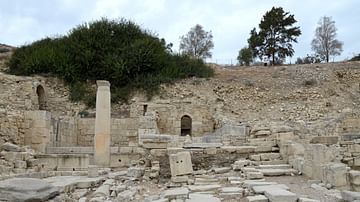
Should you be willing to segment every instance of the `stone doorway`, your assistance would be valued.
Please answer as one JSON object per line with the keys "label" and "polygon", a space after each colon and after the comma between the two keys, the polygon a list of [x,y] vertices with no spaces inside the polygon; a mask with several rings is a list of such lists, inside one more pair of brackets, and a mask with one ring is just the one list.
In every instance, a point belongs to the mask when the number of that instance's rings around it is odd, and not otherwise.
{"label": "stone doorway", "polygon": [[46,110],[46,99],[45,92],[44,88],[40,85],[38,85],[36,91],[38,98],[39,110]]}
{"label": "stone doorway", "polygon": [[192,120],[190,116],[186,115],[184,115],[181,119],[181,136],[191,135],[192,129]]}

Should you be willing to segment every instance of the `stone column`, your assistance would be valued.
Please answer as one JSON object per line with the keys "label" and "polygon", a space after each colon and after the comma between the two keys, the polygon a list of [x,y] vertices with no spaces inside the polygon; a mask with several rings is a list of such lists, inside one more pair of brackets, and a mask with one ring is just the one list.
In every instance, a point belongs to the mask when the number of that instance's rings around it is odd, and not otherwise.
{"label": "stone column", "polygon": [[94,164],[98,166],[107,167],[110,165],[110,140],[111,138],[110,134],[111,124],[111,111],[110,88],[110,82],[102,80],[98,80],[97,83],[96,109],[95,129],[94,148]]}

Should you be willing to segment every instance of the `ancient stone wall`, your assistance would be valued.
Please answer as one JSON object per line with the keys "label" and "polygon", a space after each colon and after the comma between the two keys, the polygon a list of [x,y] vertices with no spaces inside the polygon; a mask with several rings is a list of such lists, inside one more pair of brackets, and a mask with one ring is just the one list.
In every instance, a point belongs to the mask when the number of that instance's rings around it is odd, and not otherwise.
{"label": "ancient stone wall", "polygon": [[181,135],[181,119],[183,116],[187,116],[191,118],[191,136],[200,136],[206,133],[214,132],[214,127],[215,121],[212,114],[212,109],[208,106],[190,102],[157,102],[155,103],[148,103],[147,108],[148,111],[154,111],[158,113],[158,118],[157,122],[159,131],[162,134]]}
{"label": "ancient stone wall", "polygon": [[[111,119],[111,146],[127,146],[136,145],[138,141],[138,120],[134,118],[125,118],[121,119]],[[77,126],[78,126],[77,131],[77,146],[93,146],[93,142],[95,129],[94,127],[95,119],[93,118],[79,118]]]}

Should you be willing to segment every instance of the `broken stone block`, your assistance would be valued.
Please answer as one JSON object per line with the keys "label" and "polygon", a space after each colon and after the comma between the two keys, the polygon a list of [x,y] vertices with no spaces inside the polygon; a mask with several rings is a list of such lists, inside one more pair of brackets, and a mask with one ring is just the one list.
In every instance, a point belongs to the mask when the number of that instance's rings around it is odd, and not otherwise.
{"label": "broken stone block", "polygon": [[280,154],[278,153],[262,153],[264,154],[260,154],[260,157],[261,161],[266,161],[278,159],[280,158]]}
{"label": "broken stone block", "polygon": [[247,172],[246,174],[246,178],[250,180],[255,179],[263,179],[264,177],[263,173],[261,172]]}
{"label": "broken stone block", "polygon": [[285,190],[289,190],[291,189],[287,186],[283,184],[276,184],[274,185],[268,185],[256,186],[252,187],[253,190],[255,194],[264,194],[265,191],[272,188],[284,189]]}
{"label": "broken stone block", "polygon": [[313,137],[310,141],[311,144],[323,144],[328,145],[337,144],[339,140],[339,137],[337,136],[316,136],[318,137]]}
{"label": "broken stone block", "polygon": [[98,167],[95,165],[89,165],[88,168],[88,177],[92,178],[97,177],[99,176]]}
{"label": "broken stone block", "polygon": [[124,191],[119,193],[116,199],[116,201],[127,202],[128,202],[132,201],[136,193],[136,191],[134,190],[126,190]]}
{"label": "broken stone block", "polygon": [[269,201],[268,198],[263,195],[256,195],[254,196],[250,196],[246,197],[246,201],[249,202],[267,202]]}
{"label": "broken stone block", "polygon": [[168,200],[179,199],[188,199],[189,197],[189,190],[186,188],[176,188],[174,189],[165,190],[164,193],[164,198],[167,198]]}
{"label": "broken stone block", "polygon": [[299,197],[298,202],[319,202],[321,201],[313,199],[305,198],[300,198]]}
{"label": "broken stone block", "polygon": [[1,147],[1,150],[9,151],[14,152],[20,152],[21,150],[22,149],[18,146],[14,144],[8,142],[4,143]]}
{"label": "broken stone block", "polygon": [[190,152],[178,152],[180,153],[170,155],[169,158],[171,173],[172,176],[176,176],[190,174],[194,171],[193,170],[192,165]]}
{"label": "broken stone block", "polygon": [[59,194],[58,189],[53,186],[49,183],[45,181],[40,179],[26,178],[14,178],[0,181],[0,200],[3,201],[46,201],[49,199],[54,197]]}
{"label": "broken stone block", "polygon": [[250,161],[248,160],[242,159],[244,160],[239,160],[235,161],[233,165],[232,166],[233,170],[238,171],[242,169],[240,168],[242,168],[249,165]]}
{"label": "broken stone block", "polygon": [[260,169],[258,170],[262,172],[264,176],[277,176],[288,175],[295,174],[298,172],[294,169]]}
{"label": "broken stone block", "polygon": [[30,159],[26,161],[27,163],[27,167],[34,167],[39,165],[39,160],[37,159]]}
{"label": "broken stone block", "polygon": [[226,200],[233,199],[238,199],[242,197],[243,195],[243,191],[245,191],[241,188],[237,187],[223,187],[225,188],[221,188],[220,192],[222,193],[219,194],[221,198]]}
{"label": "broken stone block", "polygon": [[220,168],[214,168],[213,170],[216,174],[220,174],[229,172],[231,169],[230,167],[224,167]]}
{"label": "broken stone block", "polygon": [[26,169],[27,165],[26,161],[18,160],[17,159],[14,163],[15,168]]}
{"label": "broken stone block", "polygon": [[347,166],[346,164],[340,163],[329,163],[324,167],[323,176],[324,179],[323,180],[324,183],[329,183],[334,186],[336,187],[340,187],[348,185],[347,184],[347,178],[346,176],[348,171]]}
{"label": "broken stone block", "polygon": [[171,176],[171,181],[175,183],[184,183],[188,182],[189,178],[188,176],[173,176],[172,178]]}
{"label": "broken stone block", "polygon": [[261,161],[260,155],[258,154],[254,154],[256,155],[250,155],[249,159],[250,157],[250,160],[255,161]]}
{"label": "broken stone block", "polygon": [[346,201],[350,201],[349,202],[351,201],[360,200],[360,192],[344,191],[342,191],[341,194],[342,199]]}
{"label": "broken stone block", "polygon": [[265,195],[270,201],[293,202],[296,202],[298,198],[296,194],[291,192],[284,189],[274,188],[270,188],[264,191]]}
{"label": "broken stone block", "polygon": [[214,184],[210,185],[190,185],[189,188],[192,192],[199,192],[212,191],[217,190],[221,188],[221,185],[217,184]]}
{"label": "broken stone block", "polygon": [[189,194],[189,199],[186,200],[186,202],[220,202],[221,200],[219,198],[215,197],[214,196],[210,194],[196,193],[193,193]]}
{"label": "broken stone block", "polygon": [[137,178],[139,178],[143,176],[145,172],[145,168],[139,167],[129,167],[128,169],[127,176]]}

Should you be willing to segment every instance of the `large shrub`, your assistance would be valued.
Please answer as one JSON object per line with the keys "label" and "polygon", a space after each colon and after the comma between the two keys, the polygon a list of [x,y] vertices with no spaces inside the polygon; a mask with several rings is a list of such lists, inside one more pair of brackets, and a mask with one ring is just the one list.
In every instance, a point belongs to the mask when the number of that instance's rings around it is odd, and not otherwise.
{"label": "large shrub", "polygon": [[46,38],[21,47],[16,50],[9,62],[10,73],[19,75],[44,74],[51,74],[64,79],[72,89],[71,94],[72,100],[80,100],[90,103],[94,102],[88,102],[90,94],[95,94],[82,85],[85,83],[101,79],[110,81],[113,94],[112,101],[126,101],[134,90],[144,90],[150,97],[157,92],[161,83],[171,82],[175,80],[193,76],[202,77],[208,77],[213,75],[213,70],[209,67],[205,65],[203,61],[192,59],[187,56],[172,54],[164,40],[157,37],[149,32],[142,29],[134,23],[123,19],[119,20],[109,20],[104,18],[100,20],[80,25],[70,31],[68,35],[54,38]]}

